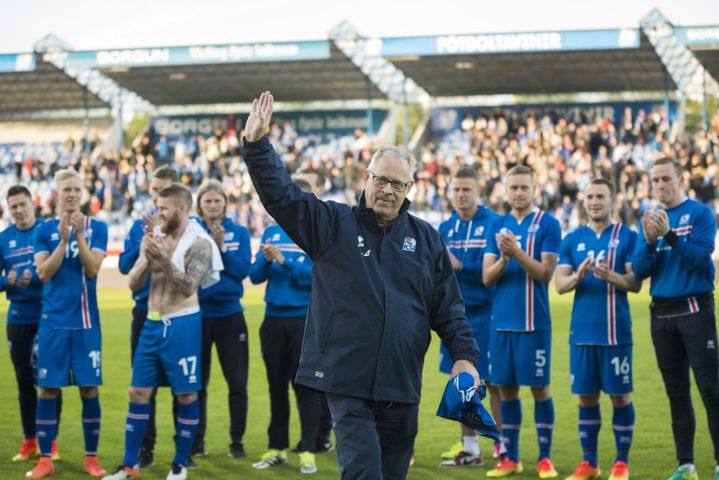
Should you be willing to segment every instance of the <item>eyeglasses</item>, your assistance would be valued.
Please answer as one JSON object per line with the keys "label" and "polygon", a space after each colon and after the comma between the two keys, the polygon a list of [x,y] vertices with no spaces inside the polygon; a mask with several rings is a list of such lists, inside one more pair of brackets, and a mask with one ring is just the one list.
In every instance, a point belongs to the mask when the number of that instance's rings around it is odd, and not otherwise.
{"label": "eyeglasses", "polygon": [[410,182],[403,182],[396,180],[391,180],[387,178],[381,176],[377,176],[375,173],[368,169],[369,172],[372,176],[373,185],[380,190],[385,188],[387,184],[390,184],[392,189],[396,193],[401,193],[405,191]]}

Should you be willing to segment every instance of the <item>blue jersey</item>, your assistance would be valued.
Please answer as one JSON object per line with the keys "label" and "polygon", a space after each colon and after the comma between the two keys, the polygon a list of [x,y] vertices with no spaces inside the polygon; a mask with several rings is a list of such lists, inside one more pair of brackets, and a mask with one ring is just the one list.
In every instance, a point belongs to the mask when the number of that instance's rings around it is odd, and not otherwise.
{"label": "blue jersey", "polygon": [[[96,277],[91,278],[85,275],[79,254],[79,249],[74,236],[74,230],[71,230],[71,238],[65,250],[65,254],[61,264],[54,276],[44,284],[42,306],[41,326],[62,329],[81,329],[100,328],[96,292]],[[55,218],[44,223],[36,229],[34,243],[35,255],[43,252],[51,254],[60,243],[61,239],[58,230],[59,219]],[[85,217],[82,234],[90,249],[105,253],[107,242],[107,225],[100,221]]]}
{"label": "blue jersey", "polygon": [[[240,302],[243,292],[242,280],[247,277],[251,260],[251,253],[249,232],[245,227],[238,225],[226,218],[221,224],[224,229],[224,246],[221,254],[224,268],[220,273],[220,281],[207,289],[200,288],[198,292],[200,305],[203,317],[226,317],[244,310]],[[198,219],[198,223],[209,233],[211,232],[202,221]]]}
{"label": "blue jersey", "polygon": [[277,225],[271,225],[264,232],[261,239],[262,245],[269,239],[271,244],[278,247],[285,258],[284,265],[279,265],[276,261],[266,262],[261,250],[257,252],[249,274],[252,283],[257,284],[268,281],[264,298],[266,305],[266,315],[280,317],[289,317],[306,316],[310,300],[312,280],[312,263],[309,256],[297,246],[283,230]]}
{"label": "blue jersey", "polygon": [[[136,219],[133,223],[129,232],[124,241],[124,247],[123,252],[119,255],[118,264],[120,272],[126,276],[134,266],[139,257],[141,244],[145,233],[142,219]],[[135,307],[140,309],[147,310],[147,302],[149,297],[150,287],[150,276],[148,275],[146,282],[141,288],[131,293],[132,297],[135,302]],[[149,213],[154,214],[154,211]]]}
{"label": "blue jersey", "polygon": [[[6,293],[7,299],[11,302],[8,311],[8,324],[33,324],[39,322],[41,311],[41,303],[43,286],[37,275],[34,262],[34,245],[33,240],[35,231],[43,222],[38,220],[28,230],[20,230],[16,225],[12,225],[0,233],[0,270],[3,274],[0,278],[0,286]],[[8,273],[14,268],[16,269],[18,281],[23,274],[25,270],[29,269],[32,275],[30,284],[24,288],[9,285],[7,281]]]}
{"label": "blue jersey", "polygon": [[715,218],[710,209],[696,201],[688,198],[677,206],[666,210],[671,230],[677,235],[678,239],[674,246],[670,246],[662,237],[652,246],[648,245],[642,232],[637,243],[633,261],[633,269],[636,276],[641,279],[651,276],[650,296],[658,298],[686,298],[708,293],[714,291],[714,282],[715,270],[712,258],[717,227]]}
{"label": "blue jersey", "polygon": [[[492,329],[497,330],[522,331],[551,330],[551,321],[548,297],[548,285],[533,279],[523,268],[516,259],[511,258],[497,284],[497,290],[492,309]],[[524,252],[534,260],[541,261],[542,254],[559,254],[561,238],[561,228],[558,220],[543,211],[537,209],[527,216],[519,224],[511,213],[500,217],[494,224],[489,234],[485,255],[499,257],[501,253],[495,239],[495,234],[511,231]]]}
{"label": "blue jersey", "polygon": [[[571,344],[580,345],[615,345],[632,343],[631,318],[627,292],[617,289],[610,283],[596,278],[591,272],[577,284],[574,296],[569,339]],[[562,242],[559,266],[570,266],[575,271],[586,258],[606,262],[609,269],[621,275],[627,274],[626,266],[630,265],[637,238],[637,234],[621,223],[614,223],[608,227],[598,236],[588,226],[584,226],[567,235]]]}
{"label": "blue jersey", "polygon": [[487,287],[482,282],[482,262],[489,232],[493,223],[499,216],[487,207],[479,205],[474,217],[467,221],[462,220],[456,212],[452,212],[451,217],[440,224],[439,231],[446,244],[452,253],[462,264],[462,270],[455,270],[455,272],[466,307],[483,306],[491,303],[495,293],[495,286]]}

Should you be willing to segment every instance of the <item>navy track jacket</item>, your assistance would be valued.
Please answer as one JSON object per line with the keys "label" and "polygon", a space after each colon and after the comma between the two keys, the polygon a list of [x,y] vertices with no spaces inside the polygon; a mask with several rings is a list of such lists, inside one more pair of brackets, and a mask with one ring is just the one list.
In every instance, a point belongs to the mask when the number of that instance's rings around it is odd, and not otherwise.
{"label": "navy track jacket", "polygon": [[405,201],[397,219],[385,231],[379,227],[373,210],[365,207],[364,197],[354,206],[321,200],[295,186],[266,138],[254,142],[244,141],[243,156],[263,205],[295,243],[309,255],[313,262],[312,291],[299,368],[296,379],[297,383],[325,392],[379,401],[419,403],[423,362],[431,338],[430,329],[435,330],[449,350],[453,360],[465,359],[474,362],[479,354],[465,315],[464,305],[446,248],[438,232],[427,223],[408,213],[409,201]]}

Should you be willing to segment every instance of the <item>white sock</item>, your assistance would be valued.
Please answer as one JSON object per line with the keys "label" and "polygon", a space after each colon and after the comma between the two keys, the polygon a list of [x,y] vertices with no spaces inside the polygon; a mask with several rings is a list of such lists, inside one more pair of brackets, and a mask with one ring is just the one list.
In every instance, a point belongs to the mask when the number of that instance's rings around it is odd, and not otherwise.
{"label": "white sock", "polygon": [[480,449],[478,441],[478,437],[476,436],[462,436],[463,444],[463,451],[471,455],[476,456],[480,455]]}
{"label": "white sock", "polygon": [[695,465],[693,464],[684,464],[680,466],[680,468],[684,468],[686,470],[690,473],[694,473],[695,471]]}

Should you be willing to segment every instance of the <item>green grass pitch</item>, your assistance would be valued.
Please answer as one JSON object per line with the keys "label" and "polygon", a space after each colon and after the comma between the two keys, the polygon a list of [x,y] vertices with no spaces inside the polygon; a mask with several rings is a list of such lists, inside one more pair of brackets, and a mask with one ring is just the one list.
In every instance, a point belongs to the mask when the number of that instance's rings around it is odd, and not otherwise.
{"label": "green grass pitch", "polygon": [[[229,438],[226,387],[215,358],[209,396],[208,456],[196,459],[200,469],[189,472],[192,478],[286,479],[300,477],[297,455],[290,455],[289,464],[262,471],[253,470],[250,465],[266,450],[269,401],[265,370],[260,355],[258,333],[263,314],[262,287],[247,288],[243,301],[250,334],[249,414],[245,442],[248,458],[238,460],[227,457]],[[648,296],[645,289],[641,294],[630,296],[634,321],[634,398],[637,420],[630,460],[632,478],[639,479],[666,479],[676,466],[670,423],[669,408],[654,356],[648,325]],[[99,454],[102,463],[109,471],[118,464],[123,454],[125,416],[127,408],[127,388],[130,376],[129,361],[129,337],[132,303],[127,290],[99,292],[103,339],[103,369],[104,385],[100,388],[103,417]],[[439,454],[459,439],[459,424],[435,417],[436,407],[447,378],[437,372],[438,340],[435,336],[426,358],[418,437],[416,441],[417,465],[410,471],[409,479],[455,478],[459,479],[484,478],[487,467],[445,471],[438,468]],[[568,368],[568,323],[571,306],[571,295],[560,297],[553,293],[551,299],[554,329],[552,363],[552,392],[555,400],[556,418],[552,456],[561,478],[568,476],[581,458],[577,429],[577,400],[570,395]],[[20,478],[31,466],[30,462],[14,463],[10,461],[18,446],[21,436],[16,385],[9,355],[0,355],[0,403],[4,417],[0,423],[0,470],[3,478]],[[80,401],[76,388],[67,389],[59,442],[62,461],[56,463],[56,478],[82,478],[83,441],[80,420]],[[165,479],[174,448],[172,440],[171,406],[168,392],[164,389],[158,397],[158,441],[155,466],[142,472],[144,479]],[[537,453],[536,436],[533,424],[533,404],[526,388],[522,393],[524,426],[521,433],[521,450],[526,472],[514,478],[537,478],[533,468]],[[697,415],[696,460],[700,477],[709,478],[713,472],[714,464],[704,409],[695,389],[693,395]],[[611,405],[608,399],[602,399],[603,426],[600,436],[600,463],[607,479],[614,453],[614,442],[611,427]],[[334,453],[318,455],[318,479],[339,478]],[[291,445],[300,439],[296,409],[292,410]],[[491,442],[482,439],[481,446],[485,453],[491,452]],[[8,304],[0,302],[0,309],[4,320]]]}

